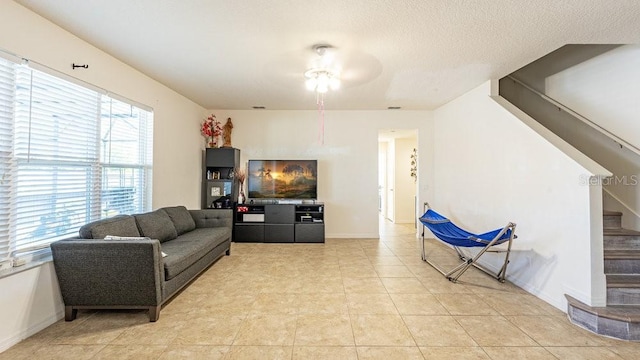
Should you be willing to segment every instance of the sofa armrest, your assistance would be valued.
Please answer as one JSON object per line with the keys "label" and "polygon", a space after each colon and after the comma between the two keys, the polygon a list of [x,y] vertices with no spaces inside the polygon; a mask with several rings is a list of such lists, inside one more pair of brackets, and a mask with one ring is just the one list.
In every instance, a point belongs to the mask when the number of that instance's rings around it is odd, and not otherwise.
{"label": "sofa armrest", "polygon": [[126,240],[118,241],[79,239],[68,239],[55,242],[51,244],[54,265],[65,306],[157,306],[162,304],[162,289],[164,277],[163,264],[159,240]]}
{"label": "sofa armrest", "polygon": [[201,210],[189,210],[189,211],[195,222],[197,228],[225,227],[232,228],[233,224],[233,209],[203,209]]}

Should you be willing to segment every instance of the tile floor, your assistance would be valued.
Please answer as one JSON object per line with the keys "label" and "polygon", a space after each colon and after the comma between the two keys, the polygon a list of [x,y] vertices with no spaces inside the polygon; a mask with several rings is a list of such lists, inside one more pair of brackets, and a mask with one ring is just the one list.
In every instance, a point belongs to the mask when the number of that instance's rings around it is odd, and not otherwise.
{"label": "tile floor", "polygon": [[[74,322],[60,321],[1,354],[1,359],[333,359],[640,359],[640,343],[614,340],[592,334],[570,324],[565,314],[509,283],[502,284],[475,270],[466,273],[458,284],[451,283],[419,259],[419,244],[412,227],[382,222],[380,239],[328,239],[325,244],[232,244],[232,255],[221,259],[163,308],[158,322],[149,324],[146,311],[81,311]],[[434,241],[429,244],[430,255],[441,265],[450,264],[456,260],[452,252]]]}

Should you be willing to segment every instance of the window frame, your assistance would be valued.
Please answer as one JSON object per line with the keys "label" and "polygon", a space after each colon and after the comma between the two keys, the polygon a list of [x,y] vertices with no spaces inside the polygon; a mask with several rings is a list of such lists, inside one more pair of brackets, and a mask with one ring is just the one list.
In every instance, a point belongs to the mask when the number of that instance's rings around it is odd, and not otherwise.
{"label": "window frame", "polygon": [[[0,60],[5,60],[0,70],[14,67],[13,104],[9,112],[11,127],[6,129],[7,116],[0,119],[0,139],[7,138],[6,132],[11,132],[10,155],[0,147],[0,276],[8,264],[14,267],[49,257],[49,244],[64,238],[77,236],[79,227],[86,223],[118,214],[150,211],[152,206],[153,142],[154,113],[152,108],[82,81],[42,65],[0,50]],[[57,95],[56,84],[73,89],[82,89],[96,93],[94,124],[86,125],[89,132],[84,139],[78,139],[83,143],[76,149],[67,149],[68,153],[88,151],[88,155],[80,153],[76,160],[72,156],[64,161],[59,158],[45,159],[31,158],[31,149],[33,133],[31,127],[32,116],[30,107],[28,121],[28,148],[26,158],[24,152],[17,151],[18,127],[24,137],[25,119],[16,113],[18,87],[26,85],[17,81],[19,71],[24,71],[25,66],[32,75],[30,86],[34,87],[33,74],[37,72],[52,78],[50,92]],[[85,207],[84,215],[57,237],[48,233],[40,240],[25,240],[28,236],[18,234],[21,222],[26,219],[19,205],[26,200],[20,197],[27,187],[26,182],[21,185],[19,178],[20,171],[28,171],[30,166],[38,171],[48,168],[62,171],[67,177],[61,182],[68,196],[74,197],[72,189],[84,187],[82,194],[76,194],[74,205],[78,208]],[[122,156],[115,162],[103,156],[103,124],[106,118],[111,125],[126,122],[131,131],[120,134],[121,138],[115,138],[111,133],[106,141],[111,149],[119,141],[138,148],[137,154],[129,148],[121,152]],[[117,213],[102,210],[105,205],[105,189],[111,190],[112,181],[104,184],[109,168],[126,174],[115,181],[116,185],[125,182],[133,183],[128,188],[111,191],[111,197],[120,197]],[[81,176],[69,181],[67,172],[70,168],[86,172],[86,179]],[[59,189],[45,196],[53,198],[52,204],[66,203],[57,199],[63,193]],[[130,115],[116,114],[111,111],[114,103],[121,109],[129,107]],[[104,113],[104,102],[109,103],[109,114]],[[89,110],[80,107],[82,113],[91,118]],[[73,120],[59,119],[68,127]],[[71,103],[76,100],[70,95],[66,100]],[[32,103],[35,99],[31,94],[29,99]],[[133,195],[135,203],[129,205]],[[138,156],[136,160],[131,160],[132,155]],[[49,212],[57,216],[59,211]],[[1,92],[5,83],[0,83]],[[4,109],[0,107],[0,117]],[[57,99],[51,98],[52,104]],[[9,81],[0,77],[1,81]],[[45,220],[40,219],[43,226]],[[34,227],[33,221],[29,226]]]}

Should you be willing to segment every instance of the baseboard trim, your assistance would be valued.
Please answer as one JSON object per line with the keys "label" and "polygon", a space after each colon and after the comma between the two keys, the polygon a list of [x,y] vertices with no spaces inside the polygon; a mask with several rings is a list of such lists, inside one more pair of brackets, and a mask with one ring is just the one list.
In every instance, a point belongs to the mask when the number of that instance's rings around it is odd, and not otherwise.
{"label": "baseboard trim", "polygon": [[[510,276],[509,272],[507,269],[506,280],[519,287],[531,294],[553,306],[558,309],[566,313],[567,311],[567,306],[565,298],[557,299],[552,297],[545,293],[540,291],[537,287],[527,282],[522,281],[514,276]],[[486,267],[495,272],[500,270],[492,264],[480,258],[478,262],[481,265]]]}
{"label": "baseboard trim", "polygon": [[9,338],[0,341],[0,354],[25,339],[41,331],[55,323],[64,317],[64,311],[59,311],[52,316],[48,317],[41,321],[33,325],[26,329],[21,330],[19,333]]}
{"label": "baseboard trim", "polygon": [[325,237],[327,239],[335,238],[342,239],[347,239],[351,238],[356,239],[379,239],[380,235],[376,232],[377,233],[338,233],[326,234]]}

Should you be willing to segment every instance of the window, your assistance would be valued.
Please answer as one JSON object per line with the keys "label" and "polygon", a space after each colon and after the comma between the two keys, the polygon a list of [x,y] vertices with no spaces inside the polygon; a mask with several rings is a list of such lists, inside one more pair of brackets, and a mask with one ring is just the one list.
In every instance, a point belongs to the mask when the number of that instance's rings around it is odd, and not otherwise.
{"label": "window", "polygon": [[115,215],[150,211],[151,205],[152,138],[153,114],[149,109],[90,86],[37,66],[30,67],[0,57],[0,261],[18,254],[45,248],[53,241],[77,235],[79,227],[88,222]]}

